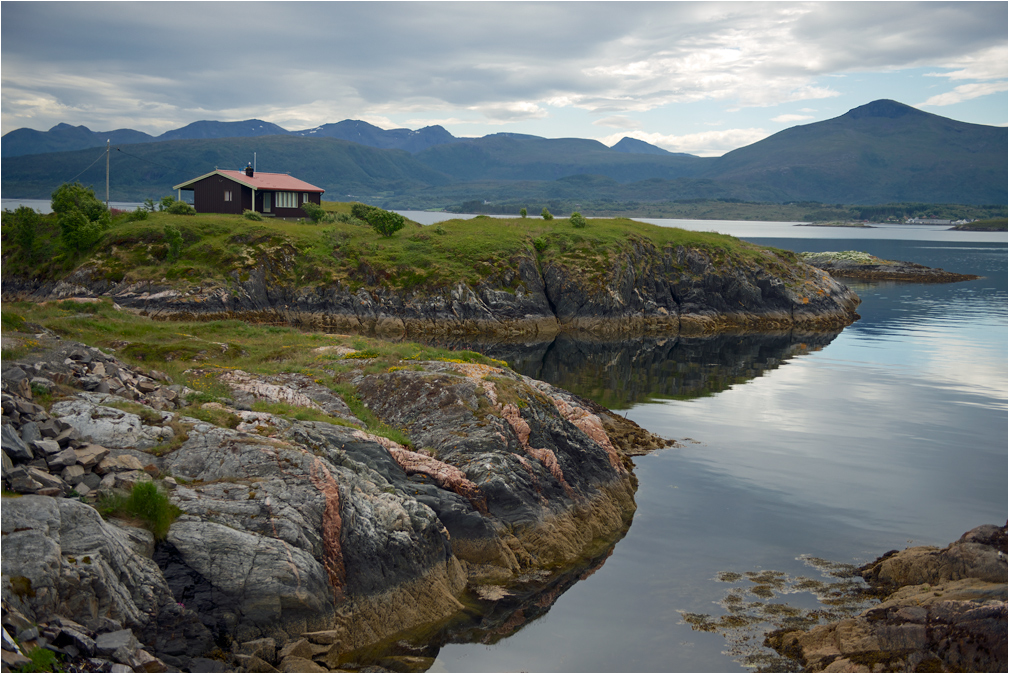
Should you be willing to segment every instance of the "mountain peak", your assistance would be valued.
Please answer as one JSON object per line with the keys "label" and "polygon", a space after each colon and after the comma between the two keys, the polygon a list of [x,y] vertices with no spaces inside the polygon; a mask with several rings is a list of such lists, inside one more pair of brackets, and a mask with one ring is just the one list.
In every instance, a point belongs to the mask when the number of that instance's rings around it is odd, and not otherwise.
{"label": "mountain peak", "polygon": [[923,115],[927,114],[915,108],[893,100],[885,99],[880,99],[855,108],[849,111],[843,116],[851,119],[874,118],[888,118],[892,119],[905,116],[911,114],[918,114]]}

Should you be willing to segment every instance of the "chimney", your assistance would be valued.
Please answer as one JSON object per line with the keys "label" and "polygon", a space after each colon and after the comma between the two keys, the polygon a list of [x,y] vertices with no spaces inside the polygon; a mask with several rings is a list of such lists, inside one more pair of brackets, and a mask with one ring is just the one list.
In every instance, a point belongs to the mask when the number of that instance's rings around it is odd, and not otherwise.
{"label": "chimney", "polygon": [[253,177],[254,173],[253,165],[250,162],[245,169],[245,174],[249,177]]}

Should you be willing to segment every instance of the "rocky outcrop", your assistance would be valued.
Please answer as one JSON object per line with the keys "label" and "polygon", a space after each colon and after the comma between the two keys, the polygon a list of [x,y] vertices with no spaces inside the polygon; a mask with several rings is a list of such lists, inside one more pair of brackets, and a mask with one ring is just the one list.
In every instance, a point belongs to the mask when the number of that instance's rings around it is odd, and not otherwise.
{"label": "rocky outcrop", "polygon": [[772,250],[757,250],[753,256],[731,258],[723,252],[675,246],[660,249],[646,239],[635,239],[619,254],[591,273],[559,256],[540,260],[530,252],[514,258],[509,269],[493,271],[480,284],[398,289],[383,282],[381,275],[368,268],[357,269],[359,289],[340,284],[296,287],[286,274],[284,261],[263,260],[254,268],[232,273],[228,285],[173,286],[166,283],[110,283],[94,268],[83,267],[62,282],[42,283],[16,278],[3,279],[4,300],[108,296],[121,306],[154,316],[201,320],[224,317],[312,326],[332,331],[355,331],[387,336],[473,334],[550,336],[562,331],[580,330],[602,335],[662,334],[708,334],[725,330],[840,329],[857,318],[858,296],[826,274]]}
{"label": "rocky outcrop", "polygon": [[[367,431],[338,394],[297,372],[263,377],[221,368],[218,381],[232,387],[234,398],[205,405],[237,422],[223,428],[189,415],[183,388],[170,400],[156,393],[175,385],[152,378],[106,353],[46,336],[50,347],[3,372],[4,487],[20,496],[5,495],[3,507],[3,599],[6,612],[43,625],[69,615],[84,627],[88,640],[126,629],[137,641],[109,660],[130,668],[174,667],[204,671],[217,667],[296,671],[339,666],[346,654],[407,630],[435,624],[461,612],[466,593],[488,614],[541,611],[590,564],[598,564],[631,523],[635,483],[624,451],[636,443],[665,444],[628,421],[566,392],[499,367],[444,361],[416,362],[378,374],[350,373],[360,399],[384,424],[403,429],[413,442],[410,448]],[[160,541],[134,522],[103,520],[93,506],[99,496],[127,492],[138,482],[154,482],[181,512]],[[330,413],[345,425],[308,421],[240,408],[263,399]],[[49,410],[30,400],[42,381],[22,385],[30,371],[53,383]],[[123,385],[112,388],[89,366],[65,354],[86,353]],[[150,380],[147,393],[125,382]],[[90,385],[95,375],[108,391]],[[63,648],[51,638],[45,648]]]}
{"label": "rocky outcrop", "polygon": [[890,552],[859,570],[867,582],[884,597],[883,602],[854,618],[816,627],[807,631],[779,631],[768,636],[767,645],[800,662],[807,671],[857,672],[890,671],[1005,671],[1007,667],[1007,592],[1006,527],[985,525],[972,530],[944,549],[925,546]]}
{"label": "rocky outcrop", "polygon": [[883,260],[865,253],[847,251],[840,253],[805,253],[805,258],[810,264],[837,277],[872,281],[889,280],[919,283],[948,283],[979,279],[977,275],[955,273],[911,262]]}

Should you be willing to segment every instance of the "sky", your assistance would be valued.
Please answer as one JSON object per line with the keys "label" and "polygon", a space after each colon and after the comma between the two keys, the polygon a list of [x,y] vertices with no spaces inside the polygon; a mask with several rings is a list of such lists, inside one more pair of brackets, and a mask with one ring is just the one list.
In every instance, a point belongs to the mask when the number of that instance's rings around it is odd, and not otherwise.
{"label": "sky", "polygon": [[127,127],[155,135],[197,121],[262,119],[296,131],[353,118],[384,128],[442,126],[459,138],[503,132],[596,139],[610,146],[627,135],[675,152],[715,157],[793,126],[832,118],[883,97],[964,122],[1008,125],[1009,2],[739,2],[165,2],[5,2],[0,3],[0,132],[25,127],[44,131],[61,122],[102,132]]}

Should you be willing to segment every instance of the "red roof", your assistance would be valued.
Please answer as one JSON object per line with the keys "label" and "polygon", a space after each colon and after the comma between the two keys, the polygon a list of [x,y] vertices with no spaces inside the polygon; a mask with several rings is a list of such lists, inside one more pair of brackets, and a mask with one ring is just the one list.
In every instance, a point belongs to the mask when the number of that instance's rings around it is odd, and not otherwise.
{"label": "red roof", "polygon": [[244,171],[236,170],[218,170],[212,172],[173,187],[173,189],[185,189],[190,185],[209,176],[217,174],[257,190],[268,190],[302,192],[312,192],[323,193],[325,190],[293,177],[287,174],[275,173],[255,172],[252,177],[247,176]]}

